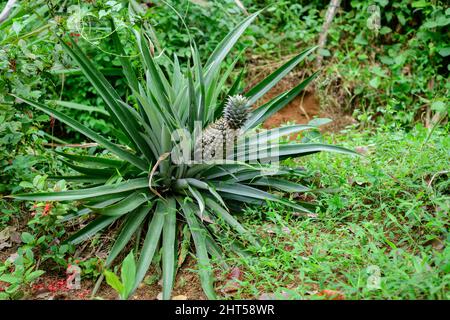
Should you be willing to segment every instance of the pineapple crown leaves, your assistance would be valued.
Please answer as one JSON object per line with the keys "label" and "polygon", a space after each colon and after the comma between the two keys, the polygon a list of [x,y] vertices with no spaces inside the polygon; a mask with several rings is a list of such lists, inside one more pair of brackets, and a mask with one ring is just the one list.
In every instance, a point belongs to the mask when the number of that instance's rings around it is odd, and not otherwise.
{"label": "pineapple crown leaves", "polygon": [[[64,216],[65,222],[85,215],[95,215],[94,219],[65,241],[74,244],[80,243],[113,224],[117,225],[117,233],[106,263],[107,267],[127,248],[129,243],[140,230],[146,230],[142,245],[138,244],[134,287],[126,293],[130,296],[142,281],[160,245],[162,252],[163,299],[170,299],[175,277],[174,255],[177,251],[178,224],[191,235],[183,239],[189,244],[193,240],[200,266],[199,273],[203,288],[208,298],[216,298],[209,256],[221,257],[220,241],[216,241],[223,229],[207,228],[205,217],[227,224],[244,239],[256,244],[251,235],[232,214],[245,204],[264,204],[268,200],[278,202],[298,211],[309,212],[313,205],[290,201],[269,191],[274,189],[283,192],[304,192],[308,188],[286,179],[286,172],[277,170],[269,175],[256,167],[252,169],[245,165],[252,162],[263,163],[274,155],[269,152],[250,154],[243,163],[179,165],[161,157],[177,145],[170,137],[174,130],[182,129],[192,134],[196,132],[196,123],[200,122],[202,128],[213,122],[221,104],[217,100],[225,93],[223,84],[228,83],[231,70],[222,73],[221,64],[238,39],[257,16],[258,11],[243,20],[220,42],[204,65],[194,49],[194,59],[185,74],[176,56],[170,64],[161,63],[170,58],[161,53],[162,60],[153,56],[143,31],[135,30],[143,77],[139,77],[131,60],[122,54],[124,49],[116,32],[110,33],[116,50],[119,54],[126,82],[130,88],[136,104],[128,105],[103,74],[74,41],[61,44],[91,83],[105,102],[105,108],[111,119],[114,139],[87,127],[61,110],[24,97],[15,97],[73,128],[109,152],[101,155],[61,154],[79,174],[52,177],[69,182],[82,183],[63,191],[16,194],[11,196],[18,200],[41,201],[73,201],[85,206],[76,213]],[[241,96],[236,95],[237,88],[241,87],[241,76],[235,80],[229,93],[222,120],[232,126],[248,130],[256,127],[295,98],[315,78],[314,74],[290,90],[281,94],[249,113],[248,109],[312,52],[315,47],[299,53]],[[349,150],[332,145],[291,143],[274,145],[281,159],[300,157],[322,151],[357,154]],[[263,142],[311,128],[303,124],[268,130],[264,135],[254,134],[252,143],[259,145]],[[58,101],[60,107],[90,110],[90,106]],[[159,179],[148,179],[151,169]],[[163,201],[151,189],[158,191]]]}
{"label": "pineapple crown leaves", "polygon": [[249,115],[249,106],[248,102],[249,102],[247,98],[241,95],[237,94],[228,98],[224,109],[223,116],[226,121],[228,125],[231,129],[238,129],[242,128],[244,124],[247,120]]}

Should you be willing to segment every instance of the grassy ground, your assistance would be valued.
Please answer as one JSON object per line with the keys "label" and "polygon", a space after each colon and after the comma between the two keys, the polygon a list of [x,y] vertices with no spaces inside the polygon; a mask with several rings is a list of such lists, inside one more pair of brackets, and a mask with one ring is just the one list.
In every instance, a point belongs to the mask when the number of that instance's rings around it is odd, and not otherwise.
{"label": "grassy ground", "polygon": [[[224,270],[216,288],[220,297],[234,299],[278,298],[283,299],[321,299],[330,297],[350,299],[450,299],[450,242],[448,213],[450,205],[448,170],[450,162],[450,137],[447,129],[437,129],[429,138],[429,130],[419,125],[408,132],[397,130],[360,131],[354,128],[342,131],[337,134],[325,134],[324,141],[358,150],[363,156],[353,157],[330,153],[315,154],[287,164],[307,168],[311,173],[303,182],[312,187],[330,189],[334,192],[307,195],[307,200],[316,199],[322,206],[314,215],[300,216],[285,207],[271,203],[263,207],[247,208],[239,218],[247,229],[261,240],[262,246],[260,250],[253,249],[253,256],[236,256],[234,248],[228,252],[227,262],[230,267]],[[188,263],[183,266],[184,274],[176,279],[175,294],[190,298],[204,298],[200,284],[190,275],[196,264]],[[142,286],[136,299],[154,299],[160,290],[159,284]],[[114,293],[108,292],[105,288],[100,295],[107,299],[114,299]],[[227,280],[231,270],[238,271],[237,281]],[[305,195],[293,195],[304,201]],[[224,243],[224,248],[232,248],[229,243]]]}
{"label": "grassy ground", "polygon": [[418,126],[409,133],[380,131],[363,133],[353,130],[325,138],[352,148],[357,147],[365,156],[357,158],[327,153],[309,156],[299,164],[317,172],[310,180],[316,186],[339,189],[336,193],[321,195],[318,198],[324,209],[309,217],[297,217],[286,208],[270,205],[263,208],[248,209],[244,217],[246,227],[260,237],[264,248],[256,254],[256,258],[230,258],[229,265],[239,268],[241,275],[237,292],[225,296],[236,298],[256,298],[265,293],[283,298],[322,298],[325,290],[334,290],[337,297],[351,299],[450,299],[450,271],[449,222],[448,215],[450,203],[448,178],[450,139],[446,131],[435,132],[427,142],[428,130]]}

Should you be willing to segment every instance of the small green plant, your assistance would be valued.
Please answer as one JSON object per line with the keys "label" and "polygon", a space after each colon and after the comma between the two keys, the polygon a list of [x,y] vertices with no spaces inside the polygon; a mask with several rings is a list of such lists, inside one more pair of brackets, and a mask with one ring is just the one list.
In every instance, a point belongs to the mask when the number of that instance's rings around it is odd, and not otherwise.
{"label": "small green plant", "polygon": [[22,233],[22,241],[27,244],[23,247],[18,249],[17,253],[8,258],[4,263],[0,263],[0,300],[13,299],[19,299],[23,297],[27,285],[29,285],[45,272],[41,270],[36,270],[34,255],[30,245],[37,240],[29,233]]}
{"label": "small green plant", "polygon": [[121,269],[121,279],[114,273],[108,270],[104,270],[104,275],[108,284],[118,293],[121,299],[127,299],[132,292],[134,287],[136,274],[136,265],[134,255],[132,250],[123,261]]}
{"label": "small green plant", "polygon": [[[206,62],[202,63],[194,41],[190,47],[191,57],[187,69],[183,72],[176,56],[172,59],[162,52],[152,53],[152,45],[144,29],[134,30],[142,68],[135,68],[126,55],[113,22],[111,35],[127,83],[132,94],[123,99],[73,40],[61,42],[67,52],[79,66],[104,101],[115,129],[113,139],[109,139],[46,104],[18,96],[16,97],[63,122],[97,143],[117,157],[97,156],[83,156],[67,153],[58,153],[69,167],[80,173],[76,176],[61,176],[56,178],[84,183],[83,187],[77,190],[23,194],[14,195],[15,199],[41,201],[77,201],[86,207],[73,214],[66,216],[65,221],[90,215],[96,218],[68,239],[68,243],[77,244],[91,237],[113,223],[120,226],[115,242],[105,263],[107,269],[135,235],[139,239],[143,228],[147,224],[143,245],[136,243],[139,248],[135,274],[120,285],[114,282],[123,298],[128,298],[143,280],[156,253],[161,250],[163,298],[170,299],[175,279],[179,231],[187,224],[195,246],[202,287],[209,299],[216,298],[210,255],[219,260],[223,259],[221,249],[216,239],[221,237],[221,225],[227,224],[239,234],[244,242],[258,247],[259,243],[232,214],[247,204],[259,205],[271,201],[283,204],[297,212],[312,213],[314,204],[288,200],[282,193],[311,191],[306,186],[285,179],[290,176],[302,177],[305,171],[280,167],[270,161],[304,156],[323,151],[330,151],[353,155],[352,151],[341,147],[315,143],[281,143],[279,138],[302,131],[317,128],[310,125],[293,125],[257,132],[257,127],[269,117],[292,101],[315,77],[316,73],[297,85],[254,110],[250,107],[316,49],[308,49],[296,55],[248,91],[241,92],[241,76],[235,80],[230,90],[226,90],[224,85],[229,79],[234,63],[222,71],[221,64],[238,39],[257,16],[258,11],[239,23],[218,45]],[[209,145],[201,136],[212,133],[207,129],[212,123],[224,125],[214,138],[219,139],[234,129],[229,149],[228,143],[224,144],[225,153],[220,157],[215,156],[195,159],[197,140]]]}

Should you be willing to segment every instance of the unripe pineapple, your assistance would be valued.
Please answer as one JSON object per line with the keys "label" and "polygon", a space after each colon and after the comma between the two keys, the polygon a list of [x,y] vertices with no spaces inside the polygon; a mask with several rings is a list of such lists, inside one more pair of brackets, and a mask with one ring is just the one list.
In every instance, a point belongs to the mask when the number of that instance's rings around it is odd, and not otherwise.
{"label": "unripe pineapple", "polygon": [[237,95],[229,97],[224,109],[223,116],[225,120],[229,127],[229,128],[237,130],[241,128],[247,120],[248,116],[248,99],[240,95]]}
{"label": "unripe pineapple", "polygon": [[202,135],[196,145],[196,156],[202,156],[202,161],[207,161],[215,159],[224,159],[233,149],[235,141],[239,134],[248,117],[249,108],[247,99],[241,95],[229,96],[225,105],[222,117],[207,127],[202,133]]}

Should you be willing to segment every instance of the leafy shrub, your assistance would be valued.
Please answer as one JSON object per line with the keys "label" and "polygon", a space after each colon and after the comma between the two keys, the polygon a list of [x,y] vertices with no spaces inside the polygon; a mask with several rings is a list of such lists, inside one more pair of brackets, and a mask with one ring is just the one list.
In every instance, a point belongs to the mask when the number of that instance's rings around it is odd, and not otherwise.
{"label": "leafy shrub", "polygon": [[42,152],[43,148],[36,147],[36,149],[32,151],[32,144],[39,145],[46,139],[38,128],[41,123],[48,121],[49,117],[46,115],[39,115],[36,119],[29,116],[33,114],[24,112],[20,114],[12,110],[11,111],[0,114],[0,146],[1,150],[0,157],[0,170],[3,172],[0,180],[0,193],[16,192],[24,188],[19,185],[23,181],[31,182],[35,175],[30,169],[30,164],[42,169],[43,164],[49,160]]}
{"label": "leafy shrub", "polygon": [[[35,260],[33,252],[30,247],[30,246],[26,245],[22,248],[20,248],[15,256],[6,260],[4,263],[0,263],[0,300],[13,299],[21,299],[24,295],[24,285],[29,285],[45,272],[41,270],[36,270]],[[30,233],[23,233],[22,238],[25,243],[30,243],[36,240],[34,238]]]}
{"label": "leafy shrub", "polygon": [[[444,117],[448,110],[442,105],[448,105],[449,88],[448,77],[449,33],[446,29],[450,23],[450,12],[439,0],[435,3],[420,1],[387,1],[381,0],[374,3],[355,1],[351,1],[336,18],[330,31],[326,54],[330,62],[324,82],[328,97],[326,103],[331,103],[333,107],[343,109],[351,112],[355,111],[354,116],[364,125],[388,125],[394,127],[400,126],[411,128],[418,121],[423,121],[440,111]],[[343,95],[344,99],[335,99],[331,93],[337,90]],[[370,20],[377,13],[379,17],[379,24],[375,24]]]}

